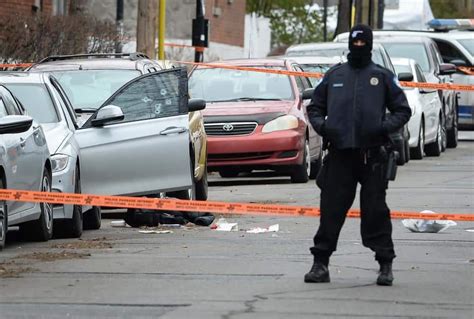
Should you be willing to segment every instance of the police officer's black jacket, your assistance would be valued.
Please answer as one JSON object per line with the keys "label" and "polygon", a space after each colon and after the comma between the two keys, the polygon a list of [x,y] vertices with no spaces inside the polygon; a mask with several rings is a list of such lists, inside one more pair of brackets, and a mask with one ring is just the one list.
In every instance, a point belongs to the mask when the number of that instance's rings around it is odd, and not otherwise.
{"label": "police officer's black jacket", "polygon": [[309,119],[315,130],[329,142],[330,146],[339,149],[353,149],[360,148],[364,149],[387,144],[389,134],[397,131],[410,119],[411,111],[405,95],[393,73],[371,61],[367,66],[360,68],[354,68],[346,63],[335,66],[328,71],[321,82],[315,89],[311,102],[307,107]]}

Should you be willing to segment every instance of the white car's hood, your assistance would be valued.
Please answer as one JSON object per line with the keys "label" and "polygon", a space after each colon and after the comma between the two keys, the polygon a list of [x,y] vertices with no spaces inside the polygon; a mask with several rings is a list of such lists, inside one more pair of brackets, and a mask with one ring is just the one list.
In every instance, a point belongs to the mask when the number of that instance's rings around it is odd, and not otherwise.
{"label": "white car's hood", "polygon": [[43,129],[47,142],[49,150],[51,155],[57,153],[60,147],[64,141],[72,132],[65,126],[61,123],[44,123],[42,125]]}

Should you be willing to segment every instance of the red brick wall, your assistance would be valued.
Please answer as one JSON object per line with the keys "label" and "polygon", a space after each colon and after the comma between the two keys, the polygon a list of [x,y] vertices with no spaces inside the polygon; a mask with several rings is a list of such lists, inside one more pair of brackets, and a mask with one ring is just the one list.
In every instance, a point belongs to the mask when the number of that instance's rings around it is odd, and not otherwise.
{"label": "red brick wall", "polygon": [[[206,0],[206,10],[205,14],[207,19],[209,19],[210,29],[210,41],[243,47],[244,45],[245,18],[246,8],[246,0],[235,0],[231,1],[227,0]],[[221,12],[219,16],[214,15],[213,8],[220,8]]]}
{"label": "red brick wall", "polygon": [[[0,19],[3,19],[9,16],[16,14],[28,15],[33,14],[33,5],[35,4],[35,0],[0,0]],[[43,0],[43,9],[42,7],[43,12],[50,13],[52,12],[52,0]]]}

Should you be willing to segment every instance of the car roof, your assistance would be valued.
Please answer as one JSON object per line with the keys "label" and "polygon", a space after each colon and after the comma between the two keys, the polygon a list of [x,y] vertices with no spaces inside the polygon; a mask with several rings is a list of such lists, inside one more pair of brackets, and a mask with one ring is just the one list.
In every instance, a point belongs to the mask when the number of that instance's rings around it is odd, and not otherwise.
{"label": "car roof", "polygon": [[11,72],[0,72],[0,83],[31,83],[33,84],[44,83],[44,79],[42,74],[38,73],[33,73],[21,71],[13,71]]}
{"label": "car roof", "polygon": [[316,56],[295,56],[290,57],[291,59],[292,60],[299,64],[324,64],[333,65],[342,62],[341,57],[337,56],[332,57],[318,56],[314,55]]}
{"label": "car roof", "polygon": [[337,42],[322,42],[318,43],[307,43],[294,45],[290,46],[287,50],[287,52],[295,50],[295,51],[300,50],[322,49],[326,49],[339,48],[344,45],[347,46],[347,43]]}
{"label": "car roof", "polygon": [[283,60],[281,59],[267,58],[264,58],[260,59],[235,59],[223,60],[212,62],[212,64],[232,65],[241,66],[277,66],[286,67],[286,61],[288,61],[293,60],[289,58]]}

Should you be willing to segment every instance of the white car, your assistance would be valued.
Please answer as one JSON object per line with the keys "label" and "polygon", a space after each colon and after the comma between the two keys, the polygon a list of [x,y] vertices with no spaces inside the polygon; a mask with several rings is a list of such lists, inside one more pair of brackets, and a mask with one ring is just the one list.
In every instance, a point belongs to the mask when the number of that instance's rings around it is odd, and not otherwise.
{"label": "white car", "polygon": [[[412,111],[412,115],[408,123],[408,127],[410,134],[409,144],[410,148],[410,154],[412,159],[422,159],[425,151],[428,156],[439,156],[441,147],[441,139],[439,139],[441,132],[440,114],[442,107],[438,92],[434,89],[411,88],[405,87],[403,88]],[[403,73],[412,73],[414,82],[426,82],[423,72],[419,64],[414,59],[398,58],[392,58],[392,62],[399,77]]]}
{"label": "white car", "polygon": [[[299,65],[305,72],[324,73],[336,64],[346,62],[346,58],[342,56],[327,57],[325,56],[292,56],[291,60],[299,64]],[[308,77],[313,87],[316,87],[323,78]],[[287,59],[289,57],[281,57]]]}
{"label": "white car", "polygon": [[[25,111],[17,100],[6,87],[0,84],[0,188],[36,191],[51,191],[51,163],[49,157],[49,153],[42,127],[30,117],[25,115]],[[0,201],[0,251],[4,247],[8,227],[19,225],[22,236],[33,240],[48,241],[53,235],[53,216],[52,205],[47,203],[36,203],[16,201]]]}
{"label": "white car", "polygon": [[[81,179],[82,165],[79,146],[75,137],[77,126],[74,112],[64,92],[56,80],[50,75],[39,73],[18,72],[0,74],[0,80],[19,100],[30,116],[40,123],[44,130],[51,157],[52,169],[52,192],[81,193]],[[100,228],[100,209],[95,207],[91,209],[83,216],[83,209],[91,208],[78,205],[70,205],[54,204],[53,208],[54,212],[54,237],[64,237],[77,238],[82,235],[83,223],[87,230]]]}

